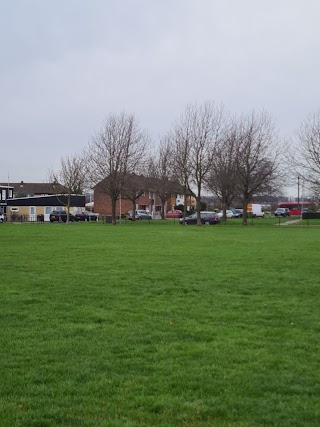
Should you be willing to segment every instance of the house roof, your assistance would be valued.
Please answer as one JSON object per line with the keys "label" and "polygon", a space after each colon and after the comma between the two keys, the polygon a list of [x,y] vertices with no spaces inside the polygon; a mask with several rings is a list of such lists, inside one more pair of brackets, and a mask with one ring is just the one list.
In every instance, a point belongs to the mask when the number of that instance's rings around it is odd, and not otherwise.
{"label": "house roof", "polygon": [[50,194],[63,193],[64,188],[61,184],[57,184],[53,185],[52,183],[26,183],[22,181],[18,183],[0,183],[0,186],[3,186],[12,188],[13,186],[13,192],[16,194],[20,193],[33,194]]}
{"label": "house roof", "polygon": [[[7,206],[67,206],[68,202],[68,196],[64,194],[59,195],[51,195],[31,197],[25,197],[9,199],[7,201]],[[85,195],[70,195],[70,206],[75,207],[85,207]]]}

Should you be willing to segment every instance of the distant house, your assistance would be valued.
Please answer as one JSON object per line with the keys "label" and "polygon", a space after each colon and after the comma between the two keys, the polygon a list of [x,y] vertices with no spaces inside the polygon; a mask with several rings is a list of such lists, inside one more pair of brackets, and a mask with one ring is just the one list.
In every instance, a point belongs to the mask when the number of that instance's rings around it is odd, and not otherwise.
{"label": "distant house", "polygon": [[13,197],[13,187],[6,184],[7,185],[0,184],[0,214],[2,214],[6,215],[7,213],[7,203],[8,199],[12,199]]}
{"label": "distant house", "polygon": [[[43,215],[45,221],[49,221],[50,213],[54,210],[65,210],[68,203],[68,196],[64,194],[59,195],[50,195],[30,197],[26,197],[7,199],[7,215],[8,219],[15,217],[17,217],[27,221],[36,221],[38,216]],[[82,210],[85,206],[85,195],[71,195],[70,202],[70,212],[74,213],[79,210]]]}
{"label": "distant house", "polygon": [[[141,209],[149,211],[150,213],[157,214],[161,212],[161,200],[153,192],[146,190],[137,198],[135,207],[137,209]],[[98,213],[103,216],[107,216],[111,215],[112,211],[111,204],[111,198],[102,190],[101,185],[97,184],[94,188],[94,211]],[[117,201],[116,208],[116,215],[124,214],[131,210],[133,206],[132,201],[125,197],[123,197]]]}
{"label": "distant house", "polygon": [[[161,200],[156,189],[161,188],[155,179],[146,178],[140,175],[139,178],[142,179],[142,185],[143,191],[138,192],[141,193],[135,201],[135,209],[142,209],[148,211],[154,216],[160,215],[162,206]],[[112,214],[111,198],[105,193],[103,186],[103,180],[94,187],[94,211],[103,216],[108,216]],[[131,199],[124,194],[116,202],[116,215],[124,214],[133,209],[133,203]],[[171,194],[165,204],[165,211],[173,209],[176,205],[183,204],[183,196],[178,194]],[[188,209],[192,209],[195,205],[195,198],[189,194],[187,196],[187,201]],[[173,182],[172,189],[181,187]]]}
{"label": "distant house", "polygon": [[13,192],[12,198],[23,197],[28,197],[41,196],[48,195],[61,194],[65,192],[63,186],[59,184],[47,183],[25,183],[23,180],[18,183],[0,183],[0,187],[3,186],[7,188],[9,185]]}
{"label": "distant house", "polygon": [[[181,205],[185,205],[185,199],[183,194],[173,194],[168,201],[168,206],[170,206],[170,209],[174,209],[176,205],[177,206]],[[196,200],[194,196],[192,195],[190,191],[187,191],[186,198],[186,205],[187,211],[190,211],[196,209]]]}

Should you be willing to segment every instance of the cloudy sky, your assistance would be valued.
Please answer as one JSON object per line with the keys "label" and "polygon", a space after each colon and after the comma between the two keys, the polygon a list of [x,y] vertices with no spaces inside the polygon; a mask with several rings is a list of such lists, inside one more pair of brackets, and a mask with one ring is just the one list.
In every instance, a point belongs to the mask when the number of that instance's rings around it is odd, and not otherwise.
{"label": "cloudy sky", "polygon": [[181,114],[187,104],[207,100],[224,103],[227,108],[236,113],[265,109],[274,117],[282,134],[290,138],[305,116],[320,108],[320,29],[319,24],[320,0],[81,0],[1,0],[0,29],[1,66],[0,71],[1,106],[0,123],[1,157],[0,181],[9,181],[46,182],[49,169],[58,170],[61,157],[74,153],[85,147],[108,113],[124,111],[136,114],[142,126],[148,129],[154,141],[169,128],[172,121]]}

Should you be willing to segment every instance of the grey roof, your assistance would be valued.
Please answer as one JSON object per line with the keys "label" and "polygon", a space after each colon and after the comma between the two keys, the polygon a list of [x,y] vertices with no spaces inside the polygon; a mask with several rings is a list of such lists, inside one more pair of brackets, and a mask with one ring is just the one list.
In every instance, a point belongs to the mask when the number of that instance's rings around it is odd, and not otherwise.
{"label": "grey roof", "polygon": [[39,195],[44,194],[50,194],[63,193],[64,188],[61,184],[43,183],[26,183],[22,181],[18,183],[0,183],[0,186],[9,187],[13,188],[14,194],[22,193]]}

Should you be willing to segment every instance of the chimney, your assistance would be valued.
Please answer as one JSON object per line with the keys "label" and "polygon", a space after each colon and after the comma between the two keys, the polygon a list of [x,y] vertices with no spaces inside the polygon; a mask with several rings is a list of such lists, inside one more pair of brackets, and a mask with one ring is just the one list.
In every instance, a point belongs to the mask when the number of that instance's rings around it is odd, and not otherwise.
{"label": "chimney", "polygon": [[20,186],[21,187],[23,187],[24,183],[25,182],[21,181]]}

